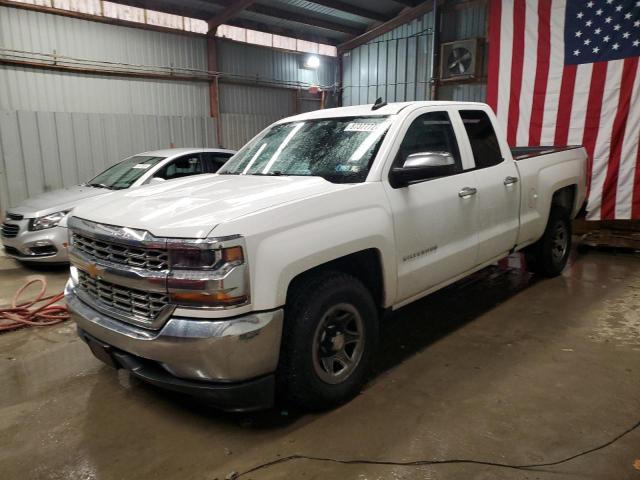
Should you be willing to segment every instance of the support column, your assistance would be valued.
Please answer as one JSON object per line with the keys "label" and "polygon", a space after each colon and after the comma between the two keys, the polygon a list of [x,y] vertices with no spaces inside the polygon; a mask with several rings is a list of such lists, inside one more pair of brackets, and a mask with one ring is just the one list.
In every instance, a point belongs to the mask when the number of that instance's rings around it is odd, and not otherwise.
{"label": "support column", "polygon": [[219,81],[217,59],[217,49],[215,39],[215,29],[207,33],[207,68],[209,72],[215,74],[214,78],[210,81],[209,86],[210,108],[210,116],[215,119],[216,129],[216,138],[218,146],[222,147],[222,130],[219,103]]}

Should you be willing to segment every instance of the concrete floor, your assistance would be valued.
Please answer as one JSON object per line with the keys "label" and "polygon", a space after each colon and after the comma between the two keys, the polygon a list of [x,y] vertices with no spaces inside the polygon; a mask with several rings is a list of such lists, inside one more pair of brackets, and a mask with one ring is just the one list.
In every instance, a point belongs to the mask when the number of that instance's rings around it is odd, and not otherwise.
{"label": "concrete floor", "polygon": [[[523,464],[557,460],[606,441],[640,420],[640,256],[593,253],[574,257],[563,277],[541,281],[517,268],[492,268],[402,310],[386,321],[376,374],[363,393],[344,407],[323,414],[299,415],[278,410],[252,415],[226,415],[189,400],[157,390],[101,365],[75,336],[72,324],[0,334],[0,479],[223,479],[230,473],[295,453],[345,459],[400,460],[462,458]],[[280,464],[241,477],[257,479],[305,478],[310,479],[640,479],[632,464],[640,455],[640,430],[636,430],[607,448],[558,466],[528,472],[468,464],[411,467],[337,464],[303,460]],[[0,265],[0,303],[5,303],[27,274],[33,274],[5,259]],[[62,288],[66,272],[47,273],[51,287]]]}

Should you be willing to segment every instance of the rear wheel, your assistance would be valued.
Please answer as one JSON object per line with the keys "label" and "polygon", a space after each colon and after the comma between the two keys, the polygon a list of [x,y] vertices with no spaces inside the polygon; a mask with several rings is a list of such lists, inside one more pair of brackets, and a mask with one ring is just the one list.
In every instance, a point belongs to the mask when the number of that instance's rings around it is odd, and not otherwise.
{"label": "rear wheel", "polygon": [[556,276],[560,274],[566,265],[569,255],[571,247],[571,225],[569,213],[563,207],[552,207],[547,225],[543,237],[525,250],[527,269],[535,273],[550,277]]}
{"label": "rear wheel", "polygon": [[358,393],[366,380],[378,334],[378,318],[376,306],[369,291],[357,278],[340,272],[322,272],[293,287],[285,312],[285,328],[279,370],[279,386],[285,400],[300,408],[313,410],[331,407],[347,401]]}

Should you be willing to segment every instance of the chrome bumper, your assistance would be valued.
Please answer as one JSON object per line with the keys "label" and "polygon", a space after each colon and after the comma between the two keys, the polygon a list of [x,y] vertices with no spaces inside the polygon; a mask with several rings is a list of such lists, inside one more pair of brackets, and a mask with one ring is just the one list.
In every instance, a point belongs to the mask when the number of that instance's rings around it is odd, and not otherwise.
{"label": "chrome bumper", "polygon": [[[49,263],[68,263],[68,258],[67,249],[65,245],[67,241],[67,229],[59,226],[39,231],[28,231],[28,219],[17,221],[6,219],[4,223],[20,226],[20,230],[16,237],[1,237],[7,255],[22,261]],[[55,248],[55,253],[37,253],[47,247],[50,248]]]}
{"label": "chrome bumper", "polygon": [[152,331],[127,324],[104,315],[81,301],[75,294],[70,280],[65,291],[67,303],[72,317],[80,329],[95,338],[115,348],[142,358],[154,361],[168,373],[179,378],[215,382],[238,382],[272,373],[277,369],[283,322],[283,310],[255,313],[228,319],[213,320],[171,317],[159,331]]}

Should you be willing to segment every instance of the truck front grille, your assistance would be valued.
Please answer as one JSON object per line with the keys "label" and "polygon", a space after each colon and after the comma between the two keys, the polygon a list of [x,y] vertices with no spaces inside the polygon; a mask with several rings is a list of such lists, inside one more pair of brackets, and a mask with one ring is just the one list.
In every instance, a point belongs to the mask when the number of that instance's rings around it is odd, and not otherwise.
{"label": "truck front grille", "polygon": [[1,231],[2,237],[8,238],[12,238],[16,237],[18,233],[20,228],[18,225],[6,223],[3,223],[2,226]]}
{"label": "truck front grille", "polygon": [[106,241],[98,240],[77,233],[73,233],[72,237],[73,243],[73,248],[96,260],[105,260],[120,264],[153,270],[164,270],[168,268],[168,255],[166,251],[160,249],[138,248]]}
{"label": "truck front grille", "polygon": [[136,317],[144,319],[151,323],[169,303],[169,298],[165,293],[147,292],[118,285],[102,280],[93,278],[85,272],[78,270],[78,288],[92,299],[93,301],[106,306],[117,310],[128,316],[132,315]]}

